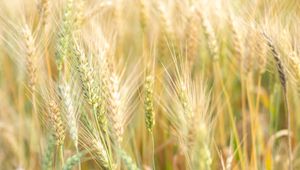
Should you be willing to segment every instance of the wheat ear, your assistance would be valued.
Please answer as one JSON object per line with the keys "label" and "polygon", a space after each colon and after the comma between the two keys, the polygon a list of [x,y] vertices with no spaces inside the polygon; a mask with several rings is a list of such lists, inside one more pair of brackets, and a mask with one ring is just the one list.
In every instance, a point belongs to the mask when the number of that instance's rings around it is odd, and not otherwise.
{"label": "wheat ear", "polygon": [[155,118],[153,104],[154,99],[153,98],[153,89],[154,79],[152,75],[148,75],[146,78],[144,87],[145,91],[144,107],[146,119],[145,119],[147,131],[152,132],[153,128],[153,127],[155,124]]}
{"label": "wheat ear", "polygon": [[119,152],[118,152],[124,162],[126,167],[130,170],[139,170],[139,169],[135,163],[132,159],[125,151],[120,149]]}
{"label": "wheat ear", "polygon": [[219,59],[219,47],[215,32],[214,31],[212,26],[207,17],[201,10],[202,9],[196,9],[196,13],[197,13],[201,20],[201,24],[204,31],[204,33],[207,39],[208,48],[211,56],[214,61]]}
{"label": "wheat ear", "polygon": [[45,31],[49,31],[46,29],[48,29],[49,19],[50,8],[49,10],[50,5],[49,7],[50,3],[49,0],[42,0],[41,3],[41,8],[42,16],[41,21],[42,19],[42,24],[44,27]]}
{"label": "wheat ear", "polygon": [[263,36],[264,36],[268,46],[270,49],[273,57],[276,63],[277,70],[279,75],[280,82],[282,86],[282,88],[285,94],[286,92],[286,77],[283,65],[282,63],[278,52],[270,37],[264,33],[263,32]]}
{"label": "wheat ear", "polygon": [[43,170],[51,170],[53,165],[53,155],[55,147],[55,141],[52,135],[50,135],[48,139],[47,146],[45,153],[43,156],[42,167]]}
{"label": "wheat ear", "polygon": [[121,104],[121,98],[119,88],[119,79],[116,74],[112,73],[111,77],[110,78],[110,85],[108,86],[110,94],[108,98],[108,106],[110,111],[108,114],[112,124],[113,131],[115,134],[115,136],[119,144],[121,143],[123,139],[124,127],[122,120],[123,116]]}
{"label": "wheat ear", "polygon": [[100,127],[103,132],[106,132],[107,122],[106,116],[102,110],[102,106],[101,102],[99,102],[101,99],[99,95],[99,88],[95,81],[93,68],[90,65],[84,53],[81,49],[77,48],[77,52],[76,56],[77,60],[77,66],[79,74],[83,92],[85,98],[88,104],[93,108],[95,119],[100,126],[99,129]]}
{"label": "wheat ear", "polygon": [[64,61],[71,53],[70,51],[72,47],[72,31],[74,26],[73,9],[74,4],[73,0],[68,0],[66,8],[63,14],[63,19],[58,37],[58,45],[56,55],[57,68],[59,72],[60,76],[62,71]]}
{"label": "wheat ear", "polygon": [[77,150],[78,148],[78,133],[76,116],[76,112],[74,104],[72,97],[71,90],[69,85],[65,83],[65,84],[60,86],[60,92],[63,104],[66,111],[66,113],[67,123],[69,127],[69,131],[71,138],[73,141],[76,148]]}
{"label": "wheat ear", "polygon": [[64,163],[64,154],[63,147],[65,136],[65,131],[63,123],[62,118],[61,112],[59,106],[54,99],[50,99],[48,106],[49,114],[50,121],[52,126],[53,132],[56,139],[56,144],[59,149],[59,154],[62,167]]}
{"label": "wheat ear", "polygon": [[198,44],[198,31],[197,22],[197,17],[195,14],[195,8],[193,7],[189,10],[190,12],[190,16],[188,16],[188,19],[186,28],[185,32],[186,36],[186,43],[187,59],[191,70],[195,62],[198,51],[197,52]]}
{"label": "wheat ear", "polygon": [[[67,159],[65,164],[63,168],[61,169],[66,170],[72,170],[75,165],[79,163],[80,163],[80,159],[82,158],[84,154],[80,152],[72,156]],[[79,165],[80,167],[80,164]]]}
{"label": "wheat ear", "polygon": [[49,115],[51,122],[52,127],[54,131],[54,135],[56,139],[56,145],[63,145],[65,137],[65,131],[61,115],[61,112],[57,103],[52,99],[49,103],[48,106],[49,111]]}
{"label": "wheat ear", "polygon": [[284,100],[285,107],[288,118],[287,122],[288,126],[288,130],[289,136],[288,140],[289,158],[289,169],[291,170],[293,166],[292,163],[293,163],[292,156],[293,153],[292,152],[291,133],[291,116],[289,110],[287,96],[286,88],[287,80],[286,82],[286,77],[283,65],[280,58],[279,54],[274,44],[273,43],[271,38],[265,33],[262,34],[267,42],[267,44],[271,51],[273,57],[276,63],[278,73],[281,85],[283,90]]}
{"label": "wheat ear", "polygon": [[101,162],[101,165],[105,168],[106,168],[107,170],[110,165],[108,158],[108,156],[106,150],[105,150],[103,145],[101,141],[101,140],[92,139],[92,145],[95,150],[96,150],[96,153],[97,159],[98,157]]}
{"label": "wheat ear", "polygon": [[140,6],[140,24],[143,32],[144,31],[145,31],[146,28],[148,23],[147,23],[149,19],[148,13],[147,9],[146,2],[145,0],[140,0],[139,4]]}
{"label": "wheat ear", "polygon": [[239,66],[239,68],[243,57],[243,55],[242,40],[240,35],[237,29],[237,26],[234,21],[232,17],[232,15],[230,15],[229,18],[229,23],[233,36],[232,35],[233,45],[234,52],[236,56],[236,58]]}
{"label": "wheat ear", "polygon": [[29,25],[25,25],[24,29],[23,30],[23,35],[25,40],[26,58],[26,65],[27,71],[29,78],[29,86],[32,91],[36,90],[35,89],[36,81],[36,66],[35,61],[36,53],[36,49],[34,41],[34,39],[30,30],[28,26]]}

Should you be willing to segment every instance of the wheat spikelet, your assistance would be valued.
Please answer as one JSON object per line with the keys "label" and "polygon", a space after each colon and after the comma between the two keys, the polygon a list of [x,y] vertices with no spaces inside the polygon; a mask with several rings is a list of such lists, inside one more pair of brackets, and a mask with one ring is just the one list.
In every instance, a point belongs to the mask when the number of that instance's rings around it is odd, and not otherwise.
{"label": "wheat spikelet", "polygon": [[63,123],[61,116],[61,113],[58,105],[53,99],[51,100],[50,100],[48,105],[49,115],[49,119],[50,117],[52,127],[54,131],[54,135],[56,139],[56,145],[63,145],[65,137],[65,131]]}
{"label": "wheat spikelet", "polygon": [[35,90],[36,82],[36,62],[35,64],[36,56],[36,49],[34,41],[34,39],[30,30],[28,26],[29,25],[25,25],[24,29],[23,30],[23,35],[25,40],[26,58],[26,66],[29,79],[29,86],[31,90]]}
{"label": "wheat spikelet", "polygon": [[154,102],[153,95],[153,89],[154,79],[152,75],[148,75],[146,78],[145,85],[144,90],[145,88],[145,93],[144,106],[146,118],[145,120],[146,124],[146,127],[149,132],[152,132],[153,128],[153,127],[155,124],[155,117],[153,105],[153,100]]}

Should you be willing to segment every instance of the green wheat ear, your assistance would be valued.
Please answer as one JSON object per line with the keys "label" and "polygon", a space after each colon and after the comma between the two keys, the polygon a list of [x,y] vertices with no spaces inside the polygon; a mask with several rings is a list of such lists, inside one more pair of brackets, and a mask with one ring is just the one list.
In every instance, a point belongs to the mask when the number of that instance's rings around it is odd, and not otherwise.
{"label": "green wheat ear", "polygon": [[65,59],[69,56],[71,56],[71,50],[73,42],[72,39],[72,33],[74,25],[74,14],[73,7],[74,3],[73,0],[68,0],[66,6],[65,11],[64,9],[63,17],[59,34],[58,35],[58,40],[57,45],[58,45],[56,53],[56,56],[57,68],[60,73],[62,70],[63,64]]}
{"label": "green wheat ear", "polygon": [[55,140],[53,135],[49,135],[48,139],[48,143],[45,153],[43,157],[42,166],[42,170],[48,170],[52,169],[53,161],[53,157],[55,146]]}
{"label": "green wheat ear", "polygon": [[126,169],[133,170],[139,170],[139,169],[135,163],[132,159],[124,150],[120,149],[119,150],[118,152],[120,156],[124,162],[126,167],[128,168]]}
{"label": "green wheat ear", "polygon": [[153,128],[155,124],[155,118],[153,104],[153,89],[154,79],[152,75],[150,75],[146,77],[145,86],[145,97],[144,106],[146,118],[145,120],[146,124],[146,127],[149,132],[152,132]]}
{"label": "green wheat ear", "polygon": [[73,167],[79,163],[81,158],[82,158],[84,154],[80,152],[68,158],[63,168],[63,170],[72,170]]}

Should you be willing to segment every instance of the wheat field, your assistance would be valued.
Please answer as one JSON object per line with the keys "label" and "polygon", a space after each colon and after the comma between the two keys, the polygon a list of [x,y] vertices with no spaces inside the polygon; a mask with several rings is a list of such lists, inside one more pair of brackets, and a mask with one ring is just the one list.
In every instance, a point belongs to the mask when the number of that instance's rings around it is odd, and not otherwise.
{"label": "wheat field", "polygon": [[300,169],[300,15],[300,0],[0,0],[0,170],[7,170],[91,170],[95,169],[116,170],[278,170]]}

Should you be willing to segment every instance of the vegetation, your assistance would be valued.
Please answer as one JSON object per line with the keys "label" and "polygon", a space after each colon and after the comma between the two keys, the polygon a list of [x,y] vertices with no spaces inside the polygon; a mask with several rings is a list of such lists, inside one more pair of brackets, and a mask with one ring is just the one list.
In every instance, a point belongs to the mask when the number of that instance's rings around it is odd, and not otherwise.
{"label": "vegetation", "polygon": [[233,1],[211,0],[163,0],[159,1],[137,0],[8,0],[0,0],[0,169],[59,169],[70,170],[105,169],[109,170],[122,169],[208,170],[218,169],[231,170],[264,169],[268,170],[299,169],[300,111],[300,32],[300,0],[239,0]]}

